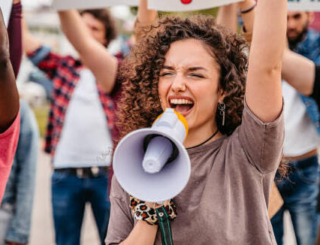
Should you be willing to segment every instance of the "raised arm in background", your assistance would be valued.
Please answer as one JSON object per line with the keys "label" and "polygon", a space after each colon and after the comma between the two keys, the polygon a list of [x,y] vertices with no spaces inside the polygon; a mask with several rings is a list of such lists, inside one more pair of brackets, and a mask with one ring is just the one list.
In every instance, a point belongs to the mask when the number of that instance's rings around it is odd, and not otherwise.
{"label": "raised arm in background", "polygon": [[7,30],[5,26],[3,18],[2,11],[0,11],[0,133],[4,132],[12,123],[17,115],[19,108],[19,97],[18,92],[16,86],[14,72],[10,61],[9,42]]}
{"label": "raised arm in background", "polygon": [[26,53],[34,52],[36,50],[41,47],[41,43],[32,36],[29,30],[26,22],[24,18],[23,17],[22,24],[22,37],[23,51]]}
{"label": "raised arm in background", "polygon": [[143,35],[144,35],[143,30],[148,28],[149,27],[154,23],[155,23],[158,18],[158,13],[156,10],[152,10],[148,9],[147,2],[147,0],[140,0],[139,3],[137,18],[135,25],[135,29],[134,33],[135,33],[136,42],[140,42],[139,41]]}
{"label": "raised arm in background", "polygon": [[282,62],[283,60],[282,73],[282,78],[286,81],[292,86],[299,92],[307,96],[312,95],[315,79],[315,74],[316,66],[314,62],[288,49],[286,49],[283,55]]}
{"label": "raised arm in background", "polygon": [[236,3],[232,4],[226,5],[220,7],[216,18],[216,23],[225,27],[232,32],[236,33],[237,31],[238,25],[237,16],[238,4]]}
{"label": "raised arm in background", "polygon": [[246,100],[248,105],[255,115],[264,122],[272,122],[278,117],[282,109],[281,71],[281,65],[282,57],[285,45],[287,10],[287,0],[259,0],[256,11],[253,36],[249,59],[249,67],[247,79],[246,94]]}
{"label": "raised arm in background", "polygon": [[[253,28],[254,26],[255,8],[256,4],[255,0],[246,0],[239,3],[239,7],[241,14],[241,16],[244,22],[244,31],[245,31],[251,35],[252,35]],[[246,40],[249,42],[251,42],[251,38],[250,36],[250,40]]]}
{"label": "raised arm in background", "polygon": [[229,29],[231,31],[236,33],[238,25],[237,20],[237,14],[239,8],[239,10],[242,18],[244,22],[244,26],[242,28],[243,33],[242,33],[247,41],[251,44],[252,38],[253,26],[254,22],[255,10],[256,3],[255,0],[244,0],[244,1],[237,3],[232,4],[223,6],[219,8],[219,11],[217,17],[217,24],[219,24]]}
{"label": "raised arm in background", "polygon": [[20,2],[20,0],[13,0],[13,4],[9,21],[8,28],[9,43],[10,51],[10,58],[14,72],[16,78],[20,67],[22,55],[22,47],[21,24],[22,6]]}
{"label": "raised arm in background", "polygon": [[97,41],[91,36],[87,27],[82,20],[80,14],[75,10],[70,10],[66,11],[60,11],[59,14],[62,29],[68,39],[79,54],[81,60],[93,73],[97,81],[105,91],[105,92],[110,93],[112,90],[115,84],[116,77],[118,65],[117,59],[112,55],[108,51],[104,46]]}

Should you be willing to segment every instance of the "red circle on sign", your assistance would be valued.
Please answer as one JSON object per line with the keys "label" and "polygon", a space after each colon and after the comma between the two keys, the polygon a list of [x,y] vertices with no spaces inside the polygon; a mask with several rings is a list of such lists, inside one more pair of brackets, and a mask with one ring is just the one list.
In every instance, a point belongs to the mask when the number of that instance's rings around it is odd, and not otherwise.
{"label": "red circle on sign", "polygon": [[184,4],[189,4],[193,1],[191,0],[182,0],[180,1]]}

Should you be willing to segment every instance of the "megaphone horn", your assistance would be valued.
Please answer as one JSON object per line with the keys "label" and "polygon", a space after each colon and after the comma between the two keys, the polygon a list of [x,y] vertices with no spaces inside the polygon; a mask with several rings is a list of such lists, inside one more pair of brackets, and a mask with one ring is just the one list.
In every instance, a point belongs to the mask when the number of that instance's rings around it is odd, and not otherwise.
{"label": "megaphone horn", "polygon": [[180,193],[186,185],[189,179],[191,172],[191,166],[189,157],[187,152],[183,145],[183,142],[187,135],[188,131],[188,127],[185,118],[174,110],[170,108],[157,118],[151,128],[146,128],[133,131],[123,138],[119,143],[115,151],[113,162],[115,175],[122,188],[131,195],[141,200],[152,202],[160,202],[171,199]]}

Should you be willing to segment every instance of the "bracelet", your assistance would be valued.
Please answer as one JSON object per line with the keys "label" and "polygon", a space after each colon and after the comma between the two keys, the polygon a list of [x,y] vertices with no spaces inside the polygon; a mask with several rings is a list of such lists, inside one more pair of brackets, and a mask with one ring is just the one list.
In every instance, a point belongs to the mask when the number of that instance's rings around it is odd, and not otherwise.
{"label": "bracelet", "polygon": [[251,11],[256,7],[257,3],[256,2],[252,5],[254,6],[249,7],[249,8],[244,10],[240,10],[241,15],[242,14],[245,14]]}
{"label": "bracelet", "polygon": [[[149,225],[155,225],[159,224],[157,213],[158,208],[153,207],[149,207],[145,202],[130,196],[130,208],[131,208],[134,215],[135,219],[140,220],[146,221]],[[174,220],[175,219],[177,215],[176,208],[174,201],[171,199],[168,204],[169,205],[162,206],[158,209],[162,208],[163,209],[164,208],[170,219],[170,220]]]}

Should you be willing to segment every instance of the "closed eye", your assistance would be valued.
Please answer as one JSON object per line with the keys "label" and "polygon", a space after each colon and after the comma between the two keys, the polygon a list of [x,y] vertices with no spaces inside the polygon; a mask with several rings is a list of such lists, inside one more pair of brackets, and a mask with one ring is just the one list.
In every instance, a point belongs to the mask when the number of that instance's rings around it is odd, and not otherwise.
{"label": "closed eye", "polygon": [[173,73],[168,72],[164,72],[160,74],[161,77],[173,75]]}
{"label": "closed eye", "polygon": [[190,76],[200,78],[204,78],[204,76],[200,74],[193,73],[191,74],[190,75]]}

